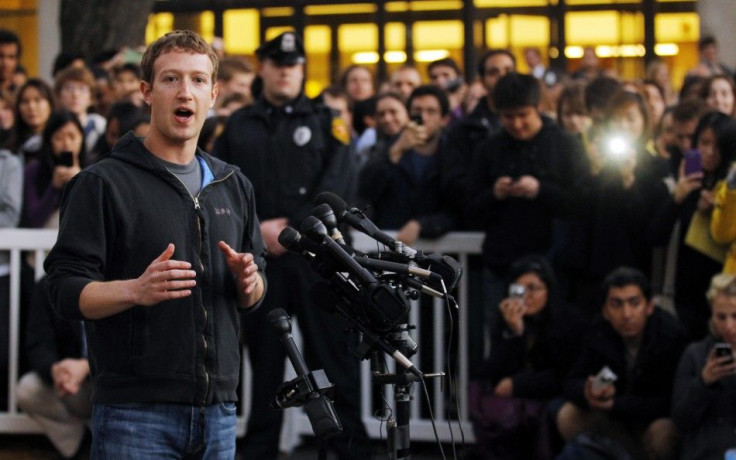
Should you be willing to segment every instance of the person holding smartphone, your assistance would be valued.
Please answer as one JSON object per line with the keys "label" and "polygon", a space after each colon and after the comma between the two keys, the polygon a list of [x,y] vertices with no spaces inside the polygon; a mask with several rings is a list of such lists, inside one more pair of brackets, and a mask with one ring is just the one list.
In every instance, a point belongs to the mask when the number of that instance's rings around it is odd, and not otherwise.
{"label": "person holding smartphone", "polygon": [[681,459],[722,459],[726,450],[735,446],[736,416],[733,407],[736,400],[736,362],[732,351],[736,344],[736,275],[721,273],[713,277],[706,295],[711,307],[710,327],[711,333],[700,341],[692,344],[685,350],[678,366],[675,379],[672,402],[672,416],[683,437],[683,449]]}
{"label": "person holding smartphone", "polygon": [[26,166],[24,174],[24,207],[20,227],[33,228],[58,228],[58,214],[60,199],[64,186],[87,165],[85,145],[84,131],[76,115],[68,111],[58,111],[51,114],[42,133],[42,141],[38,157]]}

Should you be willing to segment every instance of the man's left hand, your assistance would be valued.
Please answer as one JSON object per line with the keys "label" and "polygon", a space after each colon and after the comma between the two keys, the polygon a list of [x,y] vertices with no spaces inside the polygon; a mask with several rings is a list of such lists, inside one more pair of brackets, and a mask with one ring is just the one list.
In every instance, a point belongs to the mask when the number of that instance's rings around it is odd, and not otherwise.
{"label": "man's left hand", "polygon": [[502,397],[509,397],[513,396],[513,380],[508,377],[501,380],[496,386],[494,390],[494,395]]}
{"label": "man's left hand", "polygon": [[421,225],[418,221],[414,220],[410,220],[400,229],[396,236],[396,239],[409,246],[413,245],[419,238],[421,231]]}
{"label": "man's left hand", "polygon": [[81,385],[90,373],[89,363],[87,359],[73,359],[69,358],[60,361],[54,364],[51,369],[52,377],[54,381],[54,385],[57,391],[60,396],[70,395],[74,395],[78,393]]}
{"label": "man's left hand", "polygon": [[223,241],[219,241],[219,247],[225,256],[226,262],[231,272],[235,275],[238,286],[238,294],[241,299],[241,304],[246,307],[250,307],[256,303],[260,299],[263,294],[263,284],[260,276],[258,273],[258,267],[254,260],[254,256],[249,253],[238,253]]}
{"label": "man's left hand", "polygon": [[540,186],[539,182],[535,177],[527,175],[522,176],[511,185],[511,195],[519,198],[534,199],[538,196]]}

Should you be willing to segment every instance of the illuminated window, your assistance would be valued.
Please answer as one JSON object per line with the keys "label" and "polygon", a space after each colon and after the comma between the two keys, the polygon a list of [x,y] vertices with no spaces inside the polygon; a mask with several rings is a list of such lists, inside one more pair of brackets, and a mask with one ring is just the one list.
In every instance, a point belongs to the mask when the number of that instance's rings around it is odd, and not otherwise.
{"label": "illuminated window", "polygon": [[253,54],[259,45],[259,29],[260,22],[257,10],[249,9],[239,9],[235,10],[228,10],[223,13],[223,30],[225,51],[230,54]]}
{"label": "illuminated window", "polygon": [[171,13],[158,13],[149,15],[148,23],[146,27],[145,38],[146,43],[149,44],[165,34],[173,30],[174,24],[174,15]]}

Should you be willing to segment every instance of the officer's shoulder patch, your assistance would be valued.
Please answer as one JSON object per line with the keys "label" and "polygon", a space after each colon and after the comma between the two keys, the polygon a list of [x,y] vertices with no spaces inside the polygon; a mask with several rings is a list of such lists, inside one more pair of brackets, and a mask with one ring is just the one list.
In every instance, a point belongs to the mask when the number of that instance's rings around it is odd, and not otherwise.
{"label": "officer's shoulder patch", "polygon": [[350,134],[347,126],[342,118],[338,117],[334,117],[332,120],[332,136],[342,143],[346,145],[350,145]]}

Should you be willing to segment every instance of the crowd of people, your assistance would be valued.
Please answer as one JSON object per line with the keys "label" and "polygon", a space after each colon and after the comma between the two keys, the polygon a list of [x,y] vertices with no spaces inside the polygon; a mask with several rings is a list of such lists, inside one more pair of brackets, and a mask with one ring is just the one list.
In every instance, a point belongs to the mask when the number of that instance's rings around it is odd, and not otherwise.
{"label": "crowd of people", "polygon": [[[60,228],[60,209],[74,196],[95,218],[61,223],[67,234],[46,265],[63,272],[72,248],[84,252],[83,265],[91,272],[127,279],[140,273],[96,267],[115,257],[141,270],[147,269],[123,251],[154,253],[158,264],[184,257],[178,248],[129,245],[146,212],[164,212],[153,204],[137,214],[104,200],[130,204],[137,179],[128,169],[168,171],[187,189],[198,211],[211,192],[201,170],[219,172],[219,160],[237,166],[247,179],[242,198],[256,211],[242,220],[230,202],[214,202],[211,218],[258,224],[242,243],[254,252],[246,267],[257,266],[262,278],[248,278],[264,295],[261,306],[234,322],[253,362],[253,404],[243,448],[247,458],[276,459],[281,413],[268,405],[283,376],[284,353],[268,322],[268,312],[280,307],[298,315],[310,364],[325,369],[335,387],[335,403],[345,430],[328,444],[342,458],[369,458],[372,448],[359,418],[358,365],[347,350],[353,347],[321,307],[320,278],[300,255],[289,253],[277,239],[286,226],[297,228],[311,212],[315,195],[328,190],[359,206],[381,229],[397,231],[397,239],[409,245],[454,231],[483,231],[482,260],[473,268],[483,283],[483,294],[466,308],[472,310],[470,412],[479,446],[477,454],[486,458],[574,458],[586,449],[601,448],[635,458],[721,458],[736,442],[736,365],[731,347],[736,345],[736,93],[733,71],[718,61],[717,43],[707,36],[699,44],[701,60],[682,82],[672,82],[665,62],[650,62],[644,79],[621,79],[588,51],[578,70],[569,74],[546,67],[537,48],[523,52],[530,74],[519,73],[515,53],[495,48],[479,56],[476,79],[468,82],[452,57],[429,63],[426,82],[418,68],[405,64],[380,83],[367,66],[351,65],[314,100],[304,94],[306,55],[299,36],[289,31],[259,47],[256,65],[244,57],[218,55],[216,90],[197,140],[197,159],[186,165],[162,155],[154,166],[144,153],[168,135],[153,83],[153,63],[128,61],[126,53],[108,52],[91,61],[63,54],[55,60],[53,84],[25,75],[18,65],[22,44],[11,31],[0,33],[0,227]],[[58,274],[46,280],[24,282],[24,374],[18,384],[18,405],[38,421],[62,456],[69,459],[88,447],[85,421],[98,403],[117,403],[126,370],[98,350],[132,353],[136,365],[150,369],[139,346],[158,344],[149,327],[161,321],[136,304],[104,312],[81,306],[53,305],[70,298]],[[89,241],[96,253],[77,247],[69,231],[82,225],[113,239]],[[0,253],[0,317],[8,317],[9,259]],[[118,171],[131,182],[109,186],[105,168],[127,156],[136,164]],[[175,121],[185,123],[203,108],[185,103],[171,107]],[[242,270],[237,253],[226,244],[222,256],[233,273]],[[147,326],[123,339],[124,318]],[[127,351],[101,339],[103,334],[134,342]],[[227,391],[204,389],[204,402],[230,397]],[[207,269],[182,265],[177,269],[202,278]],[[153,386],[158,402],[176,402],[162,388]],[[7,350],[1,350],[0,372],[7,371]],[[131,389],[121,402],[139,402]],[[153,385],[135,370],[142,386]],[[125,211],[125,227],[114,218]],[[80,219],[79,208],[68,212]]]}

